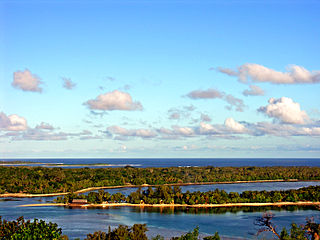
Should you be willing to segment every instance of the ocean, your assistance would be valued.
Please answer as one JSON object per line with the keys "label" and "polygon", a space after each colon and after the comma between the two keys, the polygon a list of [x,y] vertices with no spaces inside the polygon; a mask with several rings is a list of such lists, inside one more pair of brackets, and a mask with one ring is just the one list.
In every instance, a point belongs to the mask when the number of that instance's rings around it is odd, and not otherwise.
{"label": "ocean", "polygon": [[[224,167],[231,166],[235,167],[250,166],[259,166],[257,167],[269,166],[320,166],[320,158],[40,158],[33,159],[32,157],[27,159],[4,159],[0,160],[0,161],[25,161],[47,163],[77,164],[94,164],[99,163],[112,164],[112,167],[123,167],[128,165],[136,167],[148,168],[149,167],[168,167],[191,166],[205,166]],[[98,169],[98,166],[93,167]]]}

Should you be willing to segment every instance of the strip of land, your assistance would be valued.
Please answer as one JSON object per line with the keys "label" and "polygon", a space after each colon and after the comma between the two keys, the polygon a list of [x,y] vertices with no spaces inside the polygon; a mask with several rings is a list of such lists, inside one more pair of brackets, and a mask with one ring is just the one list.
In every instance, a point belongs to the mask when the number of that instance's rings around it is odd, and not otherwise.
{"label": "strip of land", "polygon": [[[180,183],[164,184],[162,185],[171,186],[179,186],[200,185],[204,185],[225,184],[230,184],[251,183],[276,182],[294,182],[301,181],[301,180],[295,179],[290,179],[286,180],[282,179],[277,179],[275,180],[265,180],[243,181],[231,181],[221,182],[223,181],[217,182],[209,182],[187,183]],[[60,193],[53,193],[43,194],[21,193],[10,193],[0,194],[0,198],[7,197],[25,198],[38,197],[43,197],[60,196],[69,194],[71,192],[64,192]],[[92,187],[83,189],[73,192],[77,194],[103,189],[111,189],[128,188],[149,187],[153,187],[162,186],[160,185],[155,185],[144,184],[140,185],[124,185],[112,186]],[[304,181],[319,181],[320,183],[320,180],[303,180]]]}
{"label": "strip of land", "polygon": [[55,163],[50,163],[32,162],[21,162],[17,163],[0,163],[0,166],[30,166],[39,165],[47,167],[119,167],[130,166],[135,167],[142,166],[139,164],[107,164],[103,163],[87,164],[73,164]]}
{"label": "strip of land", "polygon": [[[250,207],[273,206],[320,206],[320,202],[314,202],[307,201],[303,202],[286,202],[264,203],[237,203],[215,204],[196,204],[192,205],[186,204],[142,204],[120,203],[114,203],[92,204],[88,204],[80,205],[77,207],[86,208],[95,208],[118,207],[172,207],[184,207],[201,208],[205,208],[228,207]],[[68,204],[58,203],[42,203],[40,204],[32,204],[20,205],[20,207],[24,207],[45,206],[69,206]]]}

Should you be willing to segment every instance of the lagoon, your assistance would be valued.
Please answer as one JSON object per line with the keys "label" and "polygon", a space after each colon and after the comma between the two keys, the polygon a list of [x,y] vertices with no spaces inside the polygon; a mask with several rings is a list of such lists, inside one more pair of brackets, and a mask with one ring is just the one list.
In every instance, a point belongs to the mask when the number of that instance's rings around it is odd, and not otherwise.
{"label": "lagoon", "polygon": [[[23,215],[27,219],[32,219],[36,218],[57,223],[62,229],[64,234],[68,235],[72,239],[79,237],[81,239],[85,238],[87,234],[98,230],[107,231],[108,226],[115,227],[120,224],[131,225],[135,223],[146,223],[149,229],[148,235],[153,236],[160,234],[166,236],[177,236],[184,232],[190,231],[198,225],[200,228],[200,232],[204,234],[212,234],[216,231],[219,231],[220,235],[231,237],[240,237],[244,239],[256,239],[255,235],[257,231],[257,227],[253,224],[255,219],[260,216],[266,211],[272,211],[275,215],[274,221],[280,230],[283,226],[288,227],[293,221],[297,223],[304,223],[306,217],[315,217],[316,222],[320,222],[320,210],[314,207],[254,208],[230,208],[208,209],[180,208],[162,208],[164,209],[127,207],[100,209],[71,209],[63,207],[54,207],[50,206],[42,207],[19,207],[19,205],[52,201],[54,197],[47,197],[45,198],[23,198],[19,199],[15,198],[1,199],[0,204],[0,214],[4,219],[13,220]],[[320,184],[319,182],[308,181],[306,182],[292,182],[258,183],[224,184],[183,186],[182,191],[204,191],[213,190],[216,188],[223,189],[228,192],[232,191],[241,192],[245,190],[268,190],[295,189],[301,187]],[[137,190],[128,188],[129,189],[112,189],[126,193]]]}

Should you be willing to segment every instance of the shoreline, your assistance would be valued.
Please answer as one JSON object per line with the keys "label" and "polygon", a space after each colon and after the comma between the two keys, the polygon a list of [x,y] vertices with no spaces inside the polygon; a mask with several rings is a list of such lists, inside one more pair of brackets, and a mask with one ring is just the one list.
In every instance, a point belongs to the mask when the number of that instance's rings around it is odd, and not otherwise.
{"label": "shoreline", "polygon": [[[148,187],[169,186],[182,186],[203,185],[228,184],[254,183],[275,182],[305,182],[309,181],[316,182],[320,182],[320,180],[312,180],[284,179],[276,179],[274,180],[263,180],[241,181],[230,181],[220,182],[222,181],[216,182],[207,182],[185,183],[177,183],[163,184],[151,185],[147,184],[137,185],[123,185],[113,186],[91,187],[75,191],[76,194],[88,192],[96,190],[105,189],[110,189],[131,188]],[[20,193],[8,193],[0,194],[0,198],[11,197],[22,198],[43,197],[60,196],[69,194],[71,192],[63,192],[61,193],[48,193],[44,194]]]}
{"label": "shoreline", "polygon": [[[314,206],[319,205],[320,207],[320,202],[312,202],[308,201],[304,202],[298,201],[300,202],[292,202],[260,203],[236,203],[214,204],[196,204],[192,205],[184,204],[143,204],[121,203],[116,203],[94,204],[87,204],[76,206],[79,208],[96,208],[117,207],[138,207],[142,208],[147,207],[184,207],[201,208],[205,208],[228,207],[250,207],[273,206]],[[28,204],[18,206],[20,207],[25,207],[46,206],[70,206],[70,204],[58,203],[41,203],[39,204]]]}
{"label": "shoreline", "polygon": [[8,163],[0,163],[0,166],[10,167],[19,166],[32,167],[36,167],[33,165],[40,165],[39,167],[80,167],[114,167],[130,166],[136,167],[138,166],[142,166],[139,164],[99,164],[73,164],[55,163],[14,163],[10,164]]}

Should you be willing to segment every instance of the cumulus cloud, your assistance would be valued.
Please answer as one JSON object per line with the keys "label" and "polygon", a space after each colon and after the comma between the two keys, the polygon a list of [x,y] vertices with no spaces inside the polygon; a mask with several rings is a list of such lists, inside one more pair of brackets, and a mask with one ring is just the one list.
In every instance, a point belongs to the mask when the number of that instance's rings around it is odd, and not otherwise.
{"label": "cumulus cloud", "polygon": [[270,98],[268,102],[270,103],[266,106],[263,106],[258,109],[258,111],[263,113],[272,118],[277,119],[284,123],[299,124],[304,124],[307,120],[308,122],[309,118],[305,111],[300,110],[300,104],[295,102],[290,98],[284,97],[283,97],[279,99]]}
{"label": "cumulus cloud", "polygon": [[186,136],[190,136],[194,135],[194,130],[192,128],[188,127],[173,126],[172,128],[173,128],[175,134],[180,135]]}
{"label": "cumulus cloud", "polygon": [[227,109],[230,110],[234,107],[236,108],[236,111],[240,111],[242,112],[245,106],[245,105],[241,99],[237,98],[230,94],[227,94],[223,92],[219,91],[211,88],[207,90],[196,90],[189,93],[186,96],[192,99],[221,99],[228,103]]}
{"label": "cumulus cloud", "polygon": [[107,128],[107,132],[112,134],[119,135],[123,137],[134,137],[149,138],[156,137],[157,135],[153,130],[145,129],[131,129],[129,130],[125,128],[123,128],[119,126],[114,125]]}
{"label": "cumulus cloud", "polygon": [[287,72],[280,72],[266,67],[258,64],[251,63],[247,63],[238,67],[237,71],[231,69],[225,68],[217,68],[217,70],[221,72],[230,76],[237,76],[239,81],[243,82],[247,82],[250,80],[254,82],[268,82],[276,84],[303,84],[320,83],[320,71],[314,71],[310,72],[302,66],[292,65],[287,66]]}
{"label": "cumulus cloud", "polygon": [[73,89],[76,85],[74,82],[72,82],[70,78],[68,78],[62,77],[63,83],[63,87],[69,90]]}
{"label": "cumulus cloud", "polygon": [[26,119],[15,114],[14,114],[7,116],[5,113],[1,112],[0,113],[0,130],[9,131],[23,131],[27,129],[28,128]]}
{"label": "cumulus cloud", "polygon": [[141,110],[143,109],[142,104],[139,102],[134,102],[131,97],[130,94],[116,90],[113,90],[115,91],[105,93],[98,96],[94,99],[89,100],[83,104],[87,105],[91,110],[105,110],[109,111],[116,110],[124,110],[128,111]]}
{"label": "cumulus cloud", "polygon": [[207,123],[201,122],[200,121],[199,133],[202,134],[215,134],[219,132],[213,125]]}
{"label": "cumulus cloud", "polygon": [[224,123],[227,128],[232,131],[238,133],[242,133],[246,132],[246,127],[233,119],[234,118],[227,118]]}
{"label": "cumulus cloud", "polygon": [[243,91],[243,95],[246,96],[263,96],[265,94],[263,89],[262,89],[259,87],[255,85],[250,85],[249,88],[251,89],[247,89]]}
{"label": "cumulus cloud", "polygon": [[38,92],[42,92],[42,88],[40,86],[42,83],[39,77],[33,74],[27,69],[23,70],[25,71],[18,71],[14,72],[12,86],[18,89],[20,89],[24,91]]}

